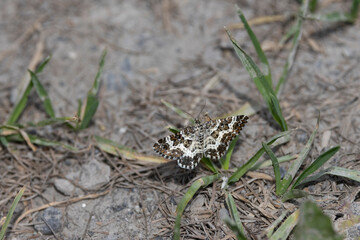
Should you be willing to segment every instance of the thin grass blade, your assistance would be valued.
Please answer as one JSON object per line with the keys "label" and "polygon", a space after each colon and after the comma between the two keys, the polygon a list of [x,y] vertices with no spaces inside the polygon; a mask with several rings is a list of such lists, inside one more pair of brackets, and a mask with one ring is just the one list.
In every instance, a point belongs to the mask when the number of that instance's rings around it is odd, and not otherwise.
{"label": "thin grass blade", "polygon": [[289,212],[289,210],[284,210],[286,211],[283,211],[279,217],[265,230],[266,234],[267,237],[270,238],[274,231],[277,227],[283,220]]}
{"label": "thin grass blade", "polygon": [[355,22],[356,18],[357,19],[360,6],[360,0],[353,0],[352,5],[350,12],[350,13],[352,17],[354,22]]}
{"label": "thin grass blade", "polygon": [[8,148],[8,142],[4,136],[2,136],[2,132],[0,128],[0,142],[4,147]]}
{"label": "thin grass blade", "polygon": [[[71,146],[67,144],[55,141],[51,141],[47,139],[36,137],[38,136],[28,134],[29,139],[32,144],[43,146],[54,147],[62,147],[68,150],[75,152],[80,151],[75,147]],[[23,137],[19,134],[14,134],[6,137],[7,141],[13,142],[11,141],[20,142],[24,142],[24,141]]]}
{"label": "thin grass blade", "polygon": [[249,36],[258,55],[259,59],[262,64],[262,68],[261,68],[269,85],[272,87],[272,83],[271,70],[269,63],[266,56],[261,47],[260,43],[248,23],[244,15],[241,10],[238,6],[236,6],[238,15],[242,22]]}
{"label": "thin grass blade", "polygon": [[55,118],[55,114],[52,106],[51,101],[49,97],[47,92],[39,80],[36,74],[29,70],[28,71],[30,75],[31,81],[40,99],[43,103],[45,108],[46,113],[48,114],[50,118]]}
{"label": "thin grass blade", "polygon": [[292,68],[296,55],[300,39],[301,39],[302,33],[302,29],[303,17],[306,13],[306,11],[308,8],[308,1],[304,0],[300,9],[300,12],[295,25],[294,24],[294,29],[290,28],[290,33],[294,35],[293,39],[291,49],[286,62],[284,66],[282,74],[276,86],[275,93],[276,93],[278,97],[281,93],[280,89],[283,89],[284,84]]}
{"label": "thin grass blade", "polygon": [[[28,98],[29,95],[33,87],[33,85],[32,81],[29,81],[27,86],[26,86],[17,100],[13,109],[7,120],[7,124],[14,124],[18,119],[26,106]],[[43,70],[50,60],[52,58],[49,56],[36,68],[35,73],[39,73]]]}
{"label": "thin grass blade", "polygon": [[203,164],[215,174],[218,173],[218,169],[217,168],[214,164],[209,158],[203,157],[201,161]]}
{"label": "thin grass blade", "polygon": [[223,219],[225,223],[229,228],[236,236],[237,239],[240,240],[247,240],[246,236],[242,233],[240,228],[239,225],[236,224],[235,221],[232,220],[228,218],[224,218],[226,219]]}
{"label": "thin grass blade", "polygon": [[28,85],[22,95],[18,102],[17,102],[10,115],[8,119],[7,124],[11,125],[15,123],[18,119],[22,113],[27,103],[28,97],[33,87],[33,85],[31,81],[30,81]]}
{"label": "thin grass blade", "polygon": [[301,182],[301,184],[305,184],[316,180],[321,177],[327,174],[331,175],[338,176],[350,179],[355,181],[360,182],[360,171],[356,170],[343,168],[335,166],[334,166],[327,169],[323,170],[316,174],[307,178]]}
{"label": "thin grass blade", "polygon": [[89,93],[87,97],[85,109],[84,114],[82,118],[81,123],[79,129],[84,129],[88,127],[92,118],[95,114],[97,110],[99,103],[98,97],[94,95],[91,94],[93,93]]}
{"label": "thin grass blade", "polygon": [[309,5],[309,11],[312,12],[312,13],[316,11],[318,2],[317,0],[310,0]]}
{"label": "thin grass blade", "polygon": [[32,143],[27,133],[23,129],[13,125],[2,125],[0,126],[1,130],[1,135],[4,136],[10,136],[14,134],[20,136],[32,150],[34,153],[36,150],[36,148]]}
{"label": "thin grass blade", "polygon": [[284,202],[285,202],[292,199],[307,197],[309,194],[307,192],[297,189],[291,189],[287,191],[286,191],[282,197],[281,199],[283,203]]}
{"label": "thin grass blade", "polygon": [[252,59],[248,55],[239,45],[230,32],[226,28],[226,31],[231,41],[237,55],[246,69],[250,76],[253,80],[257,88],[263,97],[274,119],[280,126],[283,131],[286,131],[288,128],[285,120],[282,114],[280,106],[277,98],[271,86],[266,79],[258,67]]}
{"label": "thin grass blade", "polygon": [[173,133],[175,134],[179,132],[180,132],[180,130],[174,127],[168,127],[168,130]]}
{"label": "thin grass blade", "polygon": [[292,189],[293,189],[299,185],[300,185],[303,180],[307,177],[313,173],[326,163],[340,148],[340,146],[339,146],[332,148],[325,152],[320,155],[309,167],[304,170],[296,180],[292,187]]}
{"label": "thin grass blade", "polygon": [[8,226],[10,222],[16,207],[20,200],[26,188],[25,187],[21,188],[19,192],[16,196],[12,204],[6,217],[6,219],[1,229],[0,234],[0,240],[6,239],[5,238],[5,234]]}
{"label": "thin grass blade", "polygon": [[[272,161],[270,160],[265,160],[267,161],[260,162],[254,165],[250,170],[253,171],[271,166],[272,166]],[[285,162],[293,160],[297,158],[297,155],[284,155],[286,156],[277,157],[279,164]]]}
{"label": "thin grass blade", "polygon": [[71,122],[77,122],[78,120],[78,118],[74,117],[61,117],[59,118],[52,118],[43,120],[36,123],[29,122],[24,125],[23,127],[42,127],[50,125],[58,125]]}
{"label": "thin grass blade", "polygon": [[280,190],[283,188],[282,186],[280,169],[278,160],[277,159],[273,152],[266,143],[263,142],[262,144],[263,148],[270,158],[271,159],[274,171],[276,188],[276,194],[278,195],[280,194]]}
{"label": "thin grass blade", "polygon": [[35,70],[35,74],[41,73],[45,67],[51,59],[51,55],[49,56],[47,56],[43,62],[39,64],[39,65]]}
{"label": "thin grass blade", "polygon": [[84,129],[88,127],[92,118],[95,114],[98,106],[99,105],[98,94],[100,86],[100,77],[103,71],[103,69],[107,52],[108,51],[104,50],[100,61],[98,71],[94,80],[92,88],[88,91],[87,99],[86,102],[85,109],[82,115],[80,115],[82,120],[81,125],[80,123],[79,129]]}
{"label": "thin grass blade", "polygon": [[206,176],[199,179],[194,182],[182,198],[177,206],[176,212],[177,214],[175,224],[173,240],[180,240],[180,234],[181,218],[184,211],[186,207],[189,202],[194,196],[198,190],[202,187],[205,187],[212,183],[218,179],[220,175],[219,174],[215,174],[215,175]]}
{"label": "thin grass blade", "polygon": [[162,103],[171,110],[178,114],[181,117],[188,120],[193,124],[195,123],[195,122],[192,116],[191,116],[187,113],[185,112],[181,109],[164,100],[161,100]]}
{"label": "thin grass blade", "polygon": [[[228,184],[235,182],[236,182],[250,169],[263,154],[265,152],[263,147],[260,147],[262,148],[258,150],[253,157],[242,166],[236,170],[234,174],[228,179]],[[275,145],[274,146],[275,141],[283,137],[284,138],[288,138],[290,131],[286,131],[279,134],[278,134],[273,137],[268,141],[267,140],[267,145],[274,147]]]}
{"label": "thin grass blade", "polygon": [[96,145],[103,151],[116,156],[121,156],[127,159],[143,161],[143,162],[160,163],[165,163],[170,161],[164,158],[146,155],[138,153],[132,149],[126,147],[108,139],[103,138],[99,136],[95,136]]}
{"label": "thin grass blade", "polygon": [[297,30],[297,22],[295,22],[286,32],[279,42],[280,47],[281,46],[285,44],[288,40],[292,38]]}
{"label": "thin grass blade", "polygon": [[317,123],[315,129],[311,135],[308,141],[304,147],[299,154],[299,157],[294,161],[293,161],[284,177],[282,181],[283,183],[282,187],[283,187],[280,192],[282,194],[286,192],[302,164],[308,155],[308,154],[310,150],[316,134],[319,126],[319,123],[320,115],[317,120]]}
{"label": "thin grass blade", "polygon": [[220,160],[221,166],[222,164],[222,169],[227,170],[229,169],[230,161],[234,148],[238,140],[239,136],[239,135],[235,137],[231,142],[229,146],[229,148],[225,156],[221,159]]}
{"label": "thin grass blade", "polygon": [[280,226],[276,231],[269,239],[270,240],[280,240],[287,239],[293,229],[297,223],[298,222],[299,214],[299,212],[301,211],[297,210],[291,214]]}
{"label": "thin grass blade", "polygon": [[226,194],[226,199],[225,199],[227,207],[228,207],[231,217],[235,224],[238,231],[240,231],[243,236],[245,236],[245,230],[241,222],[239,213],[236,206],[235,202],[230,192]]}

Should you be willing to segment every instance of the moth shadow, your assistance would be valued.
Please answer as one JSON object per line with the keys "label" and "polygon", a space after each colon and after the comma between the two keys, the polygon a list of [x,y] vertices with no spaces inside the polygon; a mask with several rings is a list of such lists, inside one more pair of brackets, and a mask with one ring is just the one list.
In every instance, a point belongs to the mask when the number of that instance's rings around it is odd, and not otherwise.
{"label": "moth shadow", "polygon": [[178,166],[176,161],[171,161],[166,163],[162,164],[155,168],[153,170],[149,177],[157,181],[163,182],[167,182],[171,180],[178,184],[184,185],[190,182],[197,175],[199,167],[196,168],[192,170],[183,169]]}

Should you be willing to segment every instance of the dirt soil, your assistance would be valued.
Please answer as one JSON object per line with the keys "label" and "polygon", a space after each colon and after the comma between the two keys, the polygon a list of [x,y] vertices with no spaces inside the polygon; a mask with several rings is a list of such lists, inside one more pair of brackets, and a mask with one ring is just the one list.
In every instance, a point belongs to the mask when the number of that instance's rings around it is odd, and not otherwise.
{"label": "dirt soil", "polygon": [[[81,151],[73,152],[60,147],[38,147],[34,152],[24,143],[10,143],[9,150],[0,147],[0,218],[6,216],[15,195],[26,184],[26,191],[16,210],[6,239],[171,239],[174,227],[176,206],[188,188],[197,178],[212,174],[202,166],[191,172],[181,169],[173,162],[162,164],[116,157],[99,150],[94,144],[94,135],[107,138],[147,155],[155,155],[151,147],[158,139],[169,134],[165,126],[172,125],[180,128],[190,124],[164,105],[162,99],[181,108],[193,116],[203,118],[204,113],[217,117],[238,109],[247,102],[261,106],[261,110],[251,116],[241,135],[231,161],[231,169],[241,166],[261,147],[261,143],[280,132],[279,128],[269,114],[262,98],[248,74],[235,54],[223,27],[229,26],[242,47],[256,60],[257,55],[245,31],[232,24],[239,23],[233,1],[201,0],[197,1],[164,0],[134,1],[39,1],[1,0],[0,8],[0,123],[5,124],[18,96],[20,83],[28,77],[27,68],[32,69],[49,54],[53,57],[39,77],[48,92],[58,117],[75,116],[79,99],[85,99],[94,79],[102,52],[106,47],[107,53],[99,97],[100,105],[90,127],[82,131],[75,132],[64,125],[56,125],[38,128],[27,128],[28,132],[53,141],[60,141],[76,147]],[[327,23],[305,20],[302,38],[294,65],[279,100],[290,129],[295,129],[290,142],[276,149],[276,156],[300,153],[314,128],[320,111],[321,117],[319,130],[306,163],[308,166],[320,153],[338,144],[342,148],[324,167],[331,165],[360,170],[360,21],[350,24]],[[230,188],[250,239],[263,239],[264,230],[276,220],[286,208],[291,212],[298,208],[301,200],[284,203],[275,194],[272,167],[245,176]],[[248,20],[265,16],[282,15],[278,21],[261,23],[253,28],[269,59],[274,80],[278,80],[289,52],[290,42],[280,47],[279,42],[292,23],[300,7],[297,1],[242,1],[236,1]],[[328,176],[304,188],[332,220],[336,229],[349,239],[360,238],[360,223],[343,226],[360,214],[359,183],[339,177]],[[183,239],[233,239],[236,237],[221,219],[228,214],[220,181],[201,190],[185,210],[181,231]],[[19,123],[36,122],[47,118],[41,101],[33,90]],[[344,11],[350,9],[351,1],[323,1],[319,12]],[[283,164],[281,169],[285,171],[289,165]],[[14,222],[24,213],[20,222]]]}

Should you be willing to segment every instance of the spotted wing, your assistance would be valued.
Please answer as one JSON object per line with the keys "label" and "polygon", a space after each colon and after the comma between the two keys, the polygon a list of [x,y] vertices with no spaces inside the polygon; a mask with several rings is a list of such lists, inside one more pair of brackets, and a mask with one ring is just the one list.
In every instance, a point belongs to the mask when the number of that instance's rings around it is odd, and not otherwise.
{"label": "spotted wing", "polygon": [[211,159],[216,160],[220,159],[227,151],[229,147],[230,142],[238,135],[247,122],[248,117],[243,115],[237,115],[239,116],[234,116],[222,119],[213,120],[207,121],[209,122],[204,123],[204,130],[205,128],[204,137],[204,156]]}
{"label": "spotted wing", "polygon": [[192,169],[196,167],[200,161],[203,155],[202,145],[199,141],[199,134],[198,125],[187,127],[175,134],[171,135],[159,140],[153,147],[154,151],[166,158],[177,160],[178,165],[182,168],[188,169]]}

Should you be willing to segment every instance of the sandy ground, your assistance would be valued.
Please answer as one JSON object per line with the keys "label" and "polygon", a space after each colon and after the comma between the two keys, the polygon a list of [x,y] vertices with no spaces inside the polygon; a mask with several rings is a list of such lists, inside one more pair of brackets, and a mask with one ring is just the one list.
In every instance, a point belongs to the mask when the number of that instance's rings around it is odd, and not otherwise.
{"label": "sandy ground", "polygon": [[[211,173],[201,167],[189,174],[171,163],[160,166],[146,162],[142,163],[106,154],[94,146],[93,135],[110,139],[144,154],[153,155],[152,146],[156,140],[167,135],[166,125],[181,127],[190,124],[160,102],[165,100],[196,117],[208,113],[215,118],[240,108],[246,101],[263,107],[251,117],[241,136],[231,162],[233,168],[240,166],[260,148],[262,142],[279,132],[254,84],[236,56],[223,28],[239,22],[233,1],[187,1],[169,0],[147,1],[36,1],[2,0],[0,5],[0,122],[5,123],[18,94],[18,87],[27,74],[26,69],[34,69],[34,64],[51,54],[52,60],[39,76],[51,99],[57,116],[74,116],[80,99],[84,99],[94,79],[102,51],[106,48],[108,53],[102,78],[99,107],[91,126],[83,131],[75,132],[63,125],[28,130],[44,138],[65,142],[83,151],[70,153],[67,149],[39,147],[35,153],[24,144],[10,144],[11,152],[0,149],[0,203],[0,217],[5,216],[15,195],[23,185],[27,184],[27,189],[15,213],[14,219],[26,211],[54,202],[65,201],[46,212],[39,211],[29,214],[11,230],[7,239],[171,239],[177,204],[192,182],[200,177]],[[314,129],[319,111],[321,115],[319,131],[308,159],[307,165],[322,152],[339,144],[342,149],[326,164],[360,170],[360,67],[360,21],[353,24],[322,23],[307,20],[304,24],[303,34],[294,66],[280,97],[280,103],[290,129],[296,128],[289,143],[277,149],[277,156],[299,153]],[[246,176],[235,186],[234,195],[242,219],[251,238],[260,239],[265,229],[280,215],[284,208],[294,211],[299,205],[297,201],[284,204],[275,196],[273,182],[261,177]],[[274,15],[284,15],[283,20],[259,25],[253,28],[269,59],[274,80],[278,80],[288,53],[290,43],[279,48],[278,43],[293,21],[300,6],[294,1],[236,1],[248,19]],[[200,191],[185,212],[182,231],[183,239],[231,239],[235,237],[220,218],[226,211],[220,182]],[[358,191],[359,183],[336,177],[325,177],[317,183],[306,187],[307,191],[317,194],[317,202],[332,219],[337,229],[350,239],[360,236],[357,224],[341,229],[343,222],[360,213]],[[46,118],[41,102],[34,91],[19,122],[36,122]],[[235,28],[233,32],[240,45],[256,60],[256,54],[246,32]],[[350,8],[351,1],[342,1],[322,6],[319,12],[344,11]],[[46,233],[44,219],[58,223],[53,232]],[[80,196],[91,196],[80,201],[70,201]],[[272,176],[272,168],[259,171]]]}

